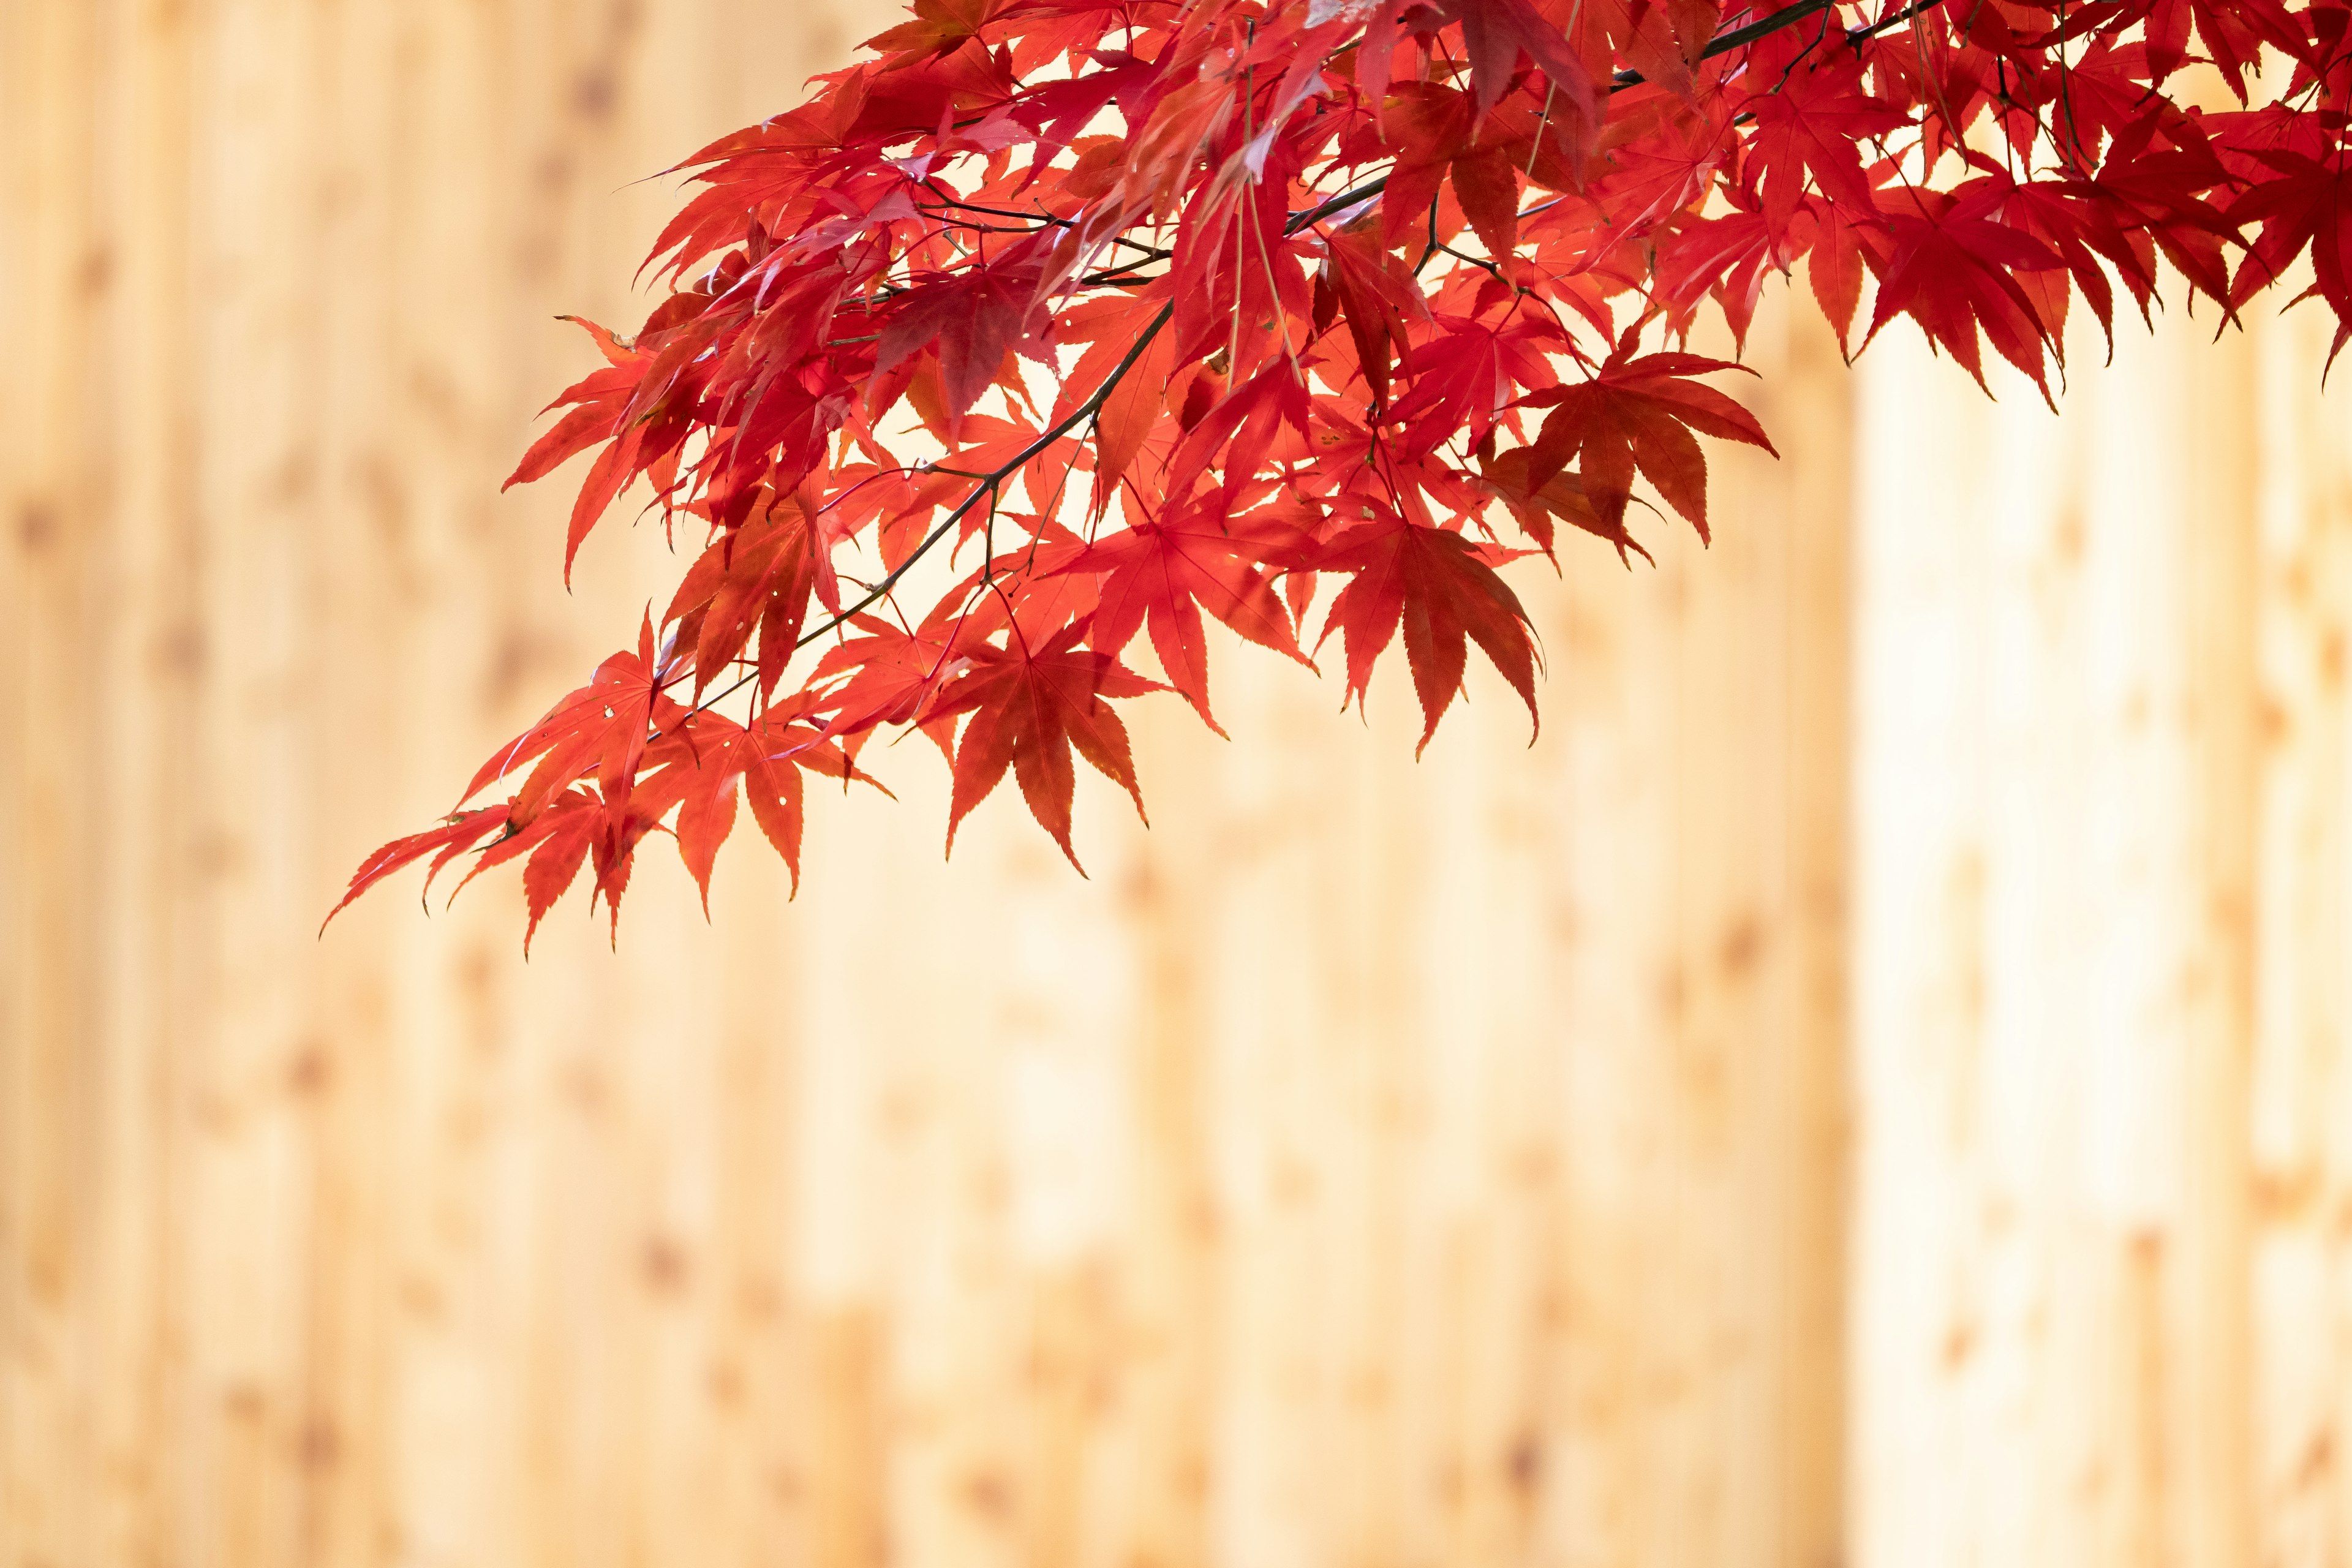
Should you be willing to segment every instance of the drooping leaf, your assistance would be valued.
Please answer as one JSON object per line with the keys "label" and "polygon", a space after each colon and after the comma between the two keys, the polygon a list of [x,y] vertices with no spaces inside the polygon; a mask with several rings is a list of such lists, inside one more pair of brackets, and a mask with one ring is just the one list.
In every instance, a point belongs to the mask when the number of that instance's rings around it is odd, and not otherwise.
{"label": "drooping leaf", "polygon": [[1083,875],[1070,840],[1074,752],[1126,790],[1142,816],[1143,805],[1124,725],[1107,700],[1160,689],[1100,651],[1075,646],[1087,628],[1084,621],[1073,623],[1033,649],[1016,631],[1007,647],[984,645],[973,650],[970,668],[937,710],[940,718],[970,713],[955,752],[953,798],[946,844],[951,855],[956,826],[1013,771],[1033,815]]}
{"label": "drooping leaf", "polygon": [[1535,663],[1527,615],[1517,597],[1493,569],[1491,550],[1448,531],[1391,517],[1362,523],[1333,539],[1318,564],[1322,570],[1349,572],[1351,578],[1331,604],[1323,636],[1342,631],[1349,694],[1360,701],[1368,687],[1374,660],[1402,626],[1407,658],[1426,721],[1416,754],[1425,749],[1463,680],[1468,640],[1475,640],[1527,703],[1532,721],[1538,722],[1533,688]]}

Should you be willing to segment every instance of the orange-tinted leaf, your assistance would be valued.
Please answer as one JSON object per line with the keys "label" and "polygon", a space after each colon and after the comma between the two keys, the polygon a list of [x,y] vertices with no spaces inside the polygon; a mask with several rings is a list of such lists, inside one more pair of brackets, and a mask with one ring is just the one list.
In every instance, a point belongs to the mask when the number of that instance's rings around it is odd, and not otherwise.
{"label": "orange-tinted leaf", "polygon": [[354,873],[344,895],[321,924],[321,932],[334,916],[377,882],[429,854],[436,856],[427,881],[457,855],[469,850],[506,826],[507,813],[503,806],[492,806],[457,814],[441,827],[400,838],[375,850]]}

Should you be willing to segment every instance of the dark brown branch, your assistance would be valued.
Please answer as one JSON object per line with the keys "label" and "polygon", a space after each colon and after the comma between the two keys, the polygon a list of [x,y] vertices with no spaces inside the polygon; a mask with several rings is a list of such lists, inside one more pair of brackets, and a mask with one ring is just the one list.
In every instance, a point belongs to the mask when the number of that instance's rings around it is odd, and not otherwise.
{"label": "dark brown branch", "polygon": [[[1822,11],[1833,9],[1840,0],[1801,0],[1746,26],[1717,35],[1700,54],[1704,60],[1746,46]],[[1857,43],[1944,4],[1944,0],[1916,0],[1914,4],[1876,22],[1845,29],[1846,43]],[[1640,84],[1646,79],[1640,72],[1631,71],[1618,72],[1612,78],[1611,92]]]}
{"label": "dark brown branch", "polygon": [[[1758,21],[1717,35],[1702,52],[1703,60],[1729,52],[1831,8],[1840,0],[1801,0]],[[1344,191],[1291,216],[1286,226],[1286,235],[1376,195],[1384,191],[1389,176],[1383,175]],[[1848,43],[1859,41],[1941,5],[1946,0],[1916,0],[1914,4],[1879,22],[1846,30]],[[1613,94],[1646,81],[1640,72],[1627,71],[1613,75],[1608,90]]]}

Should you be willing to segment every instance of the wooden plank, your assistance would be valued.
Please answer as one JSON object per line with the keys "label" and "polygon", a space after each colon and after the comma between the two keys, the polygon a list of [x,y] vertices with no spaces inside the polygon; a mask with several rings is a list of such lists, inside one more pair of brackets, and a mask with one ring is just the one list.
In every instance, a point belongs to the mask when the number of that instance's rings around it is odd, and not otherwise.
{"label": "wooden plank", "polygon": [[2346,677],[2347,625],[2352,625],[2352,508],[2347,508],[2342,442],[2347,407],[2340,394],[2315,399],[2311,388],[2326,360],[2330,331],[2305,312],[2290,312],[2256,329],[2259,446],[2260,870],[2257,1016],[2250,1082],[2252,1415],[2253,1510],[2261,1561],[2327,1563],[2352,1554],[2352,1485],[2344,1458],[2352,1436],[2352,1371],[2346,1355],[2345,1220],[2352,1206],[2346,1151],[2352,1146],[2352,1079],[2345,1057],[2352,1031],[2352,750]]}
{"label": "wooden plank", "polygon": [[1546,1500],[1545,1541],[1562,1561],[1815,1562],[1835,1546],[1840,1517],[1837,1297],[1842,1010],[1835,956],[1843,940],[1843,755],[1844,373],[1816,319],[1776,309],[1760,321],[1751,351],[1766,374],[1754,395],[1788,457],[1782,464],[1727,454],[1716,461],[1719,539],[1704,555],[1680,533],[1664,542],[1659,572],[1625,577],[1588,561],[1573,571],[1558,674],[1566,766],[1549,872],[1560,928],[1559,1220],[1550,1246],[1556,1321],[1545,1458],[1561,1478]]}
{"label": "wooden plank", "polygon": [[0,1363],[9,1396],[0,1407],[0,1544],[11,1563],[68,1559],[89,1542],[85,1493],[41,1484],[53,1470],[87,1473],[93,1437],[75,1391],[84,1371],[91,1257],[79,1223],[82,1136],[93,1110],[74,1054],[98,1017],[89,983],[96,909],[84,891],[99,822],[74,775],[93,738],[83,692],[94,649],[80,608],[100,587],[104,469],[86,415],[100,385],[87,355],[102,300],[87,283],[101,235],[87,131],[100,89],[99,29],[91,14],[53,9],[6,15],[7,197],[23,218],[4,230],[11,300],[47,305],[26,313],[21,363],[6,405],[0,606],[18,680],[0,709],[0,751],[9,780],[8,888],[0,894],[10,973],[0,1029]]}
{"label": "wooden plank", "polygon": [[107,207],[106,260],[113,324],[104,346],[115,403],[103,422],[118,489],[107,523],[110,593],[98,629],[108,644],[102,680],[81,695],[114,716],[104,728],[109,859],[96,898],[106,918],[95,983],[106,1002],[102,1027],[79,1047],[95,1108],[84,1224],[97,1262],[88,1313],[90,1365],[111,1369],[89,1381],[97,1430],[85,1493],[93,1517],[86,1551],[99,1560],[135,1563],[164,1559],[184,1516],[156,1441],[178,1415],[183,1391],[172,1354],[176,1154],[186,1145],[173,1042],[178,1021],[202,1005],[188,941],[202,917],[185,875],[202,818],[175,762],[193,753],[205,647],[194,593],[197,529],[186,480],[197,445],[188,319],[190,207],[187,17],[115,4],[100,9],[108,79],[91,117],[98,199]]}
{"label": "wooden plank", "polygon": [[1900,335],[1880,346],[1864,374],[1857,670],[1856,1085],[1858,1121],[1853,1555],[1860,1562],[2243,1561],[2251,1525],[2246,1447],[2242,1105],[2250,1015],[2252,543],[2246,350],[2167,321],[2156,337],[2121,331],[2112,367],[2078,334],[2064,420],[2054,420],[2011,375],[1993,405]]}
{"label": "wooden plank", "polygon": [[197,804],[200,860],[193,879],[205,924],[194,942],[201,1008],[175,1032],[191,1133],[177,1172],[191,1247],[178,1280],[191,1461],[181,1478],[194,1498],[184,1546],[195,1560],[273,1564],[299,1561],[317,1544],[321,1413],[310,1382],[320,1347],[314,1283],[321,1227],[314,1103],[290,1091],[299,1060],[324,1046],[311,934],[289,918],[316,886],[306,853],[330,756],[310,740],[339,665],[316,640],[318,577],[332,561],[312,521],[334,488],[326,452],[334,426],[323,384],[330,302],[320,282],[344,206],[332,191],[334,138],[303,135],[319,116],[334,18],[280,0],[225,0],[194,49],[191,268],[201,287],[194,316],[199,459],[192,475],[197,605],[212,636],[194,707],[200,737],[189,764]]}

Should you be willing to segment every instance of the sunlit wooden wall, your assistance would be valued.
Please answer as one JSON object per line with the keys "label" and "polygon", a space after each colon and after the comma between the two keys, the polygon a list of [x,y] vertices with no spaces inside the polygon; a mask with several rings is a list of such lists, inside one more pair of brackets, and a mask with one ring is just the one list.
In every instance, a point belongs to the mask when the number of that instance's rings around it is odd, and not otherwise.
{"label": "sunlit wooden wall", "polygon": [[2352,1560],[2352,708],[2347,708],[2347,637],[2352,618],[2352,402],[2318,393],[2332,324],[2306,307],[2216,342],[2208,319],[2119,334],[2111,368],[2095,330],[2075,332],[2075,384],[2054,417],[2012,376],[1992,405],[1906,340],[1889,341],[1860,379],[1853,597],[1853,1079],[1849,1517],[1858,1562],[2340,1564]]}
{"label": "sunlit wooden wall", "polygon": [[626,317],[626,279],[676,193],[646,174],[772,108],[879,23],[877,0],[0,0],[0,1567],[996,1563],[1126,1568],[2352,1563],[2352,718],[2344,687],[2352,523],[2344,402],[2316,396],[2325,324],[2291,318],[2212,348],[2205,322],[2079,350],[2062,421],[2009,385],[1996,405],[1895,332],[1851,374],[1814,323],[1769,313],[1749,349],[1783,462],[1719,454],[1717,546],[1666,541],[1654,574],[1580,550],[1559,580],[1525,574],[1549,661],[1544,734],[1488,679],[1416,765],[1409,685],[1391,671],[1363,725],[1327,682],[1227,642],[1213,652],[1228,745],[1172,703],[1137,726],[1152,826],[1082,783],[1079,881],[1012,801],[991,803],[942,865],[943,779],[913,747],[887,759],[901,800],[817,799],[803,899],[755,853],[723,861],[707,925],[674,867],[640,873],[617,953],[569,906],[523,963],[515,890],[487,881],[431,920],[396,891],[313,933],[358,855],[445,805],[453,782],[606,648],[663,572],[658,539],[600,535],[569,598],[556,585],[562,494],[496,488],[583,347],[555,312]]}

